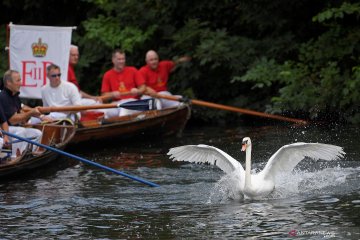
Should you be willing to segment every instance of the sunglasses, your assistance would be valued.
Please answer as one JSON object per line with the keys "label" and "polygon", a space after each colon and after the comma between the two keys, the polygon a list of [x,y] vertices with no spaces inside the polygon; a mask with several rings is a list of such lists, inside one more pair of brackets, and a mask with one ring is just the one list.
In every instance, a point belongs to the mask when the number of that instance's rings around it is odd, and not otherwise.
{"label": "sunglasses", "polygon": [[61,77],[61,73],[57,74],[53,74],[49,76],[53,78],[57,77]]}

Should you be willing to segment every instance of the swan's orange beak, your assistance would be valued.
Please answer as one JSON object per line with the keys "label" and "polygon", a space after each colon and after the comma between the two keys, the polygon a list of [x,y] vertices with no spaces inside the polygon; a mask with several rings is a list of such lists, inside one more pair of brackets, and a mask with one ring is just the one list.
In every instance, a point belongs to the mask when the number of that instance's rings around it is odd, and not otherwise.
{"label": "swan's orange beak", "polygon": [[242,143],[242,147],[241,151],[245,151],[247,147],[247,144],[245,142],[243,145]]}

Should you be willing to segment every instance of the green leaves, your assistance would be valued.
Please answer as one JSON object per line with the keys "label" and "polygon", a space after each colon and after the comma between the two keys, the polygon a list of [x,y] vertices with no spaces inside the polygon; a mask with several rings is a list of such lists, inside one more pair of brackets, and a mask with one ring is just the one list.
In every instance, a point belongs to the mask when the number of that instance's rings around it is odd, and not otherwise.
{"label": "green leaves", "polygon": [[246,74],[240,77],[233,77],[233,78],[231,82],[241,81],[242,82],[251,82],[254,84],[252,88],[252,89],[256,88],[260,88],[269,87],[271,86],[273,82],[276,82],[280,80],[280,77],[281,69],[280,65],[276,63],[274,59],[269,60],[265,57],[264,57],[254,63],[253,67],[250,68],[246,73]]}
{"label": "green leaves", "polygon": [[347,15],[351,15],[353,14],[357,16],[360,16],[360,4],[358,3],[353,3],[343,2],[341,6],[338,8],[331,8],[324,10],[326,11],[321,12],[312,18],[313,21],[322,23],[327,21],[330,20],[342,19]]}
{"label": "green leaves", "polygon": [[111,49],[120,48],[124,50],[129,52],[133,52],[134,48],[139,45],[144,43],[154,32],[157,26],[151,26],[145,31],[133,26],[121,26],[118,21],[115,17],[107,17],[100,15],[96,18],[92,18],[83,22],[86,33],[84,37],[90,40],[96,40]]}

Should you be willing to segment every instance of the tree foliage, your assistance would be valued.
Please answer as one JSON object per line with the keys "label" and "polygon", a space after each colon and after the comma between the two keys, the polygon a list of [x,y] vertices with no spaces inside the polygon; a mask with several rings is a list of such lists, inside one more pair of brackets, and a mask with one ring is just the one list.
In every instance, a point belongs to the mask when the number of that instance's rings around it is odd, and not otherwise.
{"label": "tree foliage", "polygon": [[[258,0],[254,1],[216,0],[183,1],[147,0],[101,0],[55,1],[5,0],[0,4],[2,25],[11,21],[16,24],[51,25],[77,25],[78,29],[73,35],[73,42],[79,45],[81,53],[80,65],[77,69],[82,89],[98,94],[103,73],[111,67],[111,51],[115,48],[121,48],[127,52],[127,64],[139,67],[143,66],[145,52],[150,49],[156,49],[162,59],[175,59],[185,54],[192,56],[192,61],[178,67],[171,77],[170,87],[173,92],[204,100],[279,113],[300,114],[315,118],[335,113],[352,122],[360,122],[359,104],[360,70],[359,58],[360,44],[360,4],[355,1],[316,1],[304,0],[294,1],[276,0],[272,1]],[[204,119],[220,119],[225,117],[224,113],[209,111],[196,115]],[[1,44],[5,47],[5,26],[0,31]],[[3,71],[6,67],[6,61],[2,61],[0,66]]]}
{"label": "tree foliage", "polygon": [[[320,114],[341,112],[344,117],[353,122],[359,122],[359,117],[358,108],[360,104],[359,91],[360,83],[358,79],[359,59],[360,47],[359,49],[360,33],[359,21],[360,13],[359,4],[351,4],[346,2],[338,7],[328,8],[314,16],[312,19],[314,24],[319,23],[323,29],[322,33],[311,38],[307,41],[299,45],[296,56],[292,59],[281,62],[276,59],[265,59],[248,70],[245,74],[237,79],[244,82],[252,82],[254,87],[270,87],[274,84],[281,83],[278,96],[272,97],[272,111],[279,111],[288,110],[309,112],[310,116],[316,117]],[[266,73],[270,74],[267,78],[263,77]]]}

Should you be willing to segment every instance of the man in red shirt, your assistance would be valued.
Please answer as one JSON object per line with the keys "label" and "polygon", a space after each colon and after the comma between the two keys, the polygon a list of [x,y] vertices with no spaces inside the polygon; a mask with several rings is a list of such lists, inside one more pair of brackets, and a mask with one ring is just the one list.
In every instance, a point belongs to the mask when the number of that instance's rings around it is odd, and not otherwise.
{"label": "man in red shirt", "polygon": [[[147,88],[146,89],[146,94],[151,96],[157,93],[164,95],[173,95],[167,90],[167,85],[169,78],[170,73],[174,70],[176,65],[179,63],[190,61],[191,57],[185,56],[180,58],[176,61],[172,61],[166,60],[159,61],[159,57],[157,53],[153,50],[149,50],[146,54],[145,61],[146,61],[146,65],[142,67],[139,71],[142,75],[144,77]],[[179,103],[178,101],[174,101],[163,99],[161,99],[161,107],[165,108],[177,106]]]}
{"label": "man in red shirt", "polygon": [[[116,49],[112,55],[112,62],[114,67],[106,72],[103,77],[101,91],[102,94],[106,96],[110,96],[114,99],[116,103],[121,104],[126,102],[138,100],[141,95],[145,92],[146,88],[145,82],[142,76],[136,68],[130,66],[126,66],[126,55],[122,50]],[[118,109],[112,109],[112,113],[108,112],[108,117],[115,116],[122,116],[131,114],[137,112],[137,111],[130,110],[122,108]]]}
{"label": "man in red shirt", "polygon": [[79,58],[79,51],[77,46],[75,45],[71,45],[70,48],[70,53],[68,71],[68,82],[70,82],[74,84],[78,89],[82,98],[82,104],[85,105],[93,105],[97,103],[95,102],[102,102],[101,98],[94,96],[91,95],[81,90],[80,91],[80,86],[77,80],[75,73],[74,67],[78,64]]}

